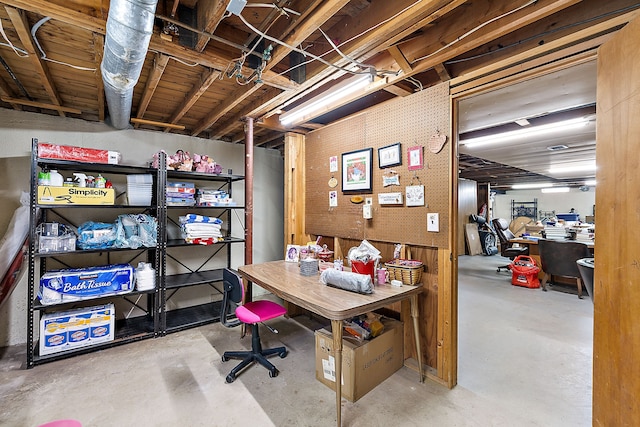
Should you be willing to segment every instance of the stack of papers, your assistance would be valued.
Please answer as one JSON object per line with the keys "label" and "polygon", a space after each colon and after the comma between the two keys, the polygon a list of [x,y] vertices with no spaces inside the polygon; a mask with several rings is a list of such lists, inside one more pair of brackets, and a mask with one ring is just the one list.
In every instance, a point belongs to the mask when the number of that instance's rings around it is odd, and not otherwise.
{"label": "stack of papers", "polygon": [[563,240],[567,237],[567,233],[565,227],[564,227],[545,226],[544,230],[544,234],[546,239],[553,239],[558,240],[562,239]]}

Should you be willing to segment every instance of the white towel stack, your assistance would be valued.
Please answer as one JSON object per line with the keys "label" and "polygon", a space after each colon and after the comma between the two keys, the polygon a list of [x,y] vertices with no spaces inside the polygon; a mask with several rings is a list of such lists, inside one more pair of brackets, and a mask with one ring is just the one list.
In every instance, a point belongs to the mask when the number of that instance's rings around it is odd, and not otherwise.
{"label": "white towel stack", "polygon": [[179,218],[183,235],[186,242],[194,244],[212,244],[223,240],[222,229],[221,231],[222,220],[218,218],[205,216],[194,214],[187,214]]}

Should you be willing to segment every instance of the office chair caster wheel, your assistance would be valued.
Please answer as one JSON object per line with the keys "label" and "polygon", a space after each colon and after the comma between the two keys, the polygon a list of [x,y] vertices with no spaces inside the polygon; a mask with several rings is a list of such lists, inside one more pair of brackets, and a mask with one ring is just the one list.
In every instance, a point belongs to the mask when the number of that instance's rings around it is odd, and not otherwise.
{"label": "office chair caster wheel", "polygon": [[278,376],[279,372],[276,368],[272,368],[274,369],[269,370],[269,376],[270,378],[274,378]]}
{"label": "office chair caster wheel", "polygon": [[288,351],[286,350],[284,351],[280,353],[279,352],[279,356],[280,358],[284,358],[288,355]]}
{"label": "office chair caster wheel", "polygon": [[235,375],[230,374],[228,375],[227,375],[226,379],[226,383],[230,383],[234,382],[236,378]]}

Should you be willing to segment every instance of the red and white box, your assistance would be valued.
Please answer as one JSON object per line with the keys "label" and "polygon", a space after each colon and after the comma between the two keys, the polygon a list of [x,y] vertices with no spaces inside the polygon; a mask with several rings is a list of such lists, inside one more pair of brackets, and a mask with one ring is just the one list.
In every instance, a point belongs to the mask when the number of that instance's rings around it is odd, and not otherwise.
{"label": "red and white box", "polygon": [[122,155],[116,151],[70,146],[61,145],[46,143],[38,143],[38,157],[43,158],[66,160],[90,163],[115,164],[119,164]]}

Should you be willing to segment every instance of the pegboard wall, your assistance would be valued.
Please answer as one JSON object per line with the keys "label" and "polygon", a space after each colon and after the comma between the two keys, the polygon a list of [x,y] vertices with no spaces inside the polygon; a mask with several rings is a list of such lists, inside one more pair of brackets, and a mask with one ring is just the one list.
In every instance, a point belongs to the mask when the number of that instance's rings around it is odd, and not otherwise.
{"label": "pegboard wall", "polygon": [[[449,214],[451,202],[450,178],[451,170],[450,100],[448,83],[443,83],[406,97],[387,102],[344,120],[307,134],[305,143],[306,155],[306,232],[310,234],[444,248],[449,247]],[[350,200],[354,193],[345,194],[341,189],[342,167],[341,154],[367,148],[372,148],[373,173],[372,178],[372,193],[355,193],[360,196],[373,198],[372,219],[363,219],[362,204],[354,204]],[[378,149],[400,142],[402,165],[379,169]],[[411,185],[424,185],[425,206],[407,206],[405,187]],[[408,168],[408,148],[420,145],[423,155],[423,168],[412,172]],[[399,193],[403,195],[403,205],[380,205],[377,200],[380,193]],[[437,154],[430,151],[428,142],[437,132],[447,137],[445,145]],[[427,231],[427,217],[429,213],[439,213],[439,232]],[[399,174],[399,185],[383,187],[383,175],[389,175],[390,168]],[[338,156],[338,172],[330,172],[330,156]],[[330,191],[337,191],[337,207],[329,207]],[[335,188],[330,188],[328,183],[333,176],[339,183]]]}

